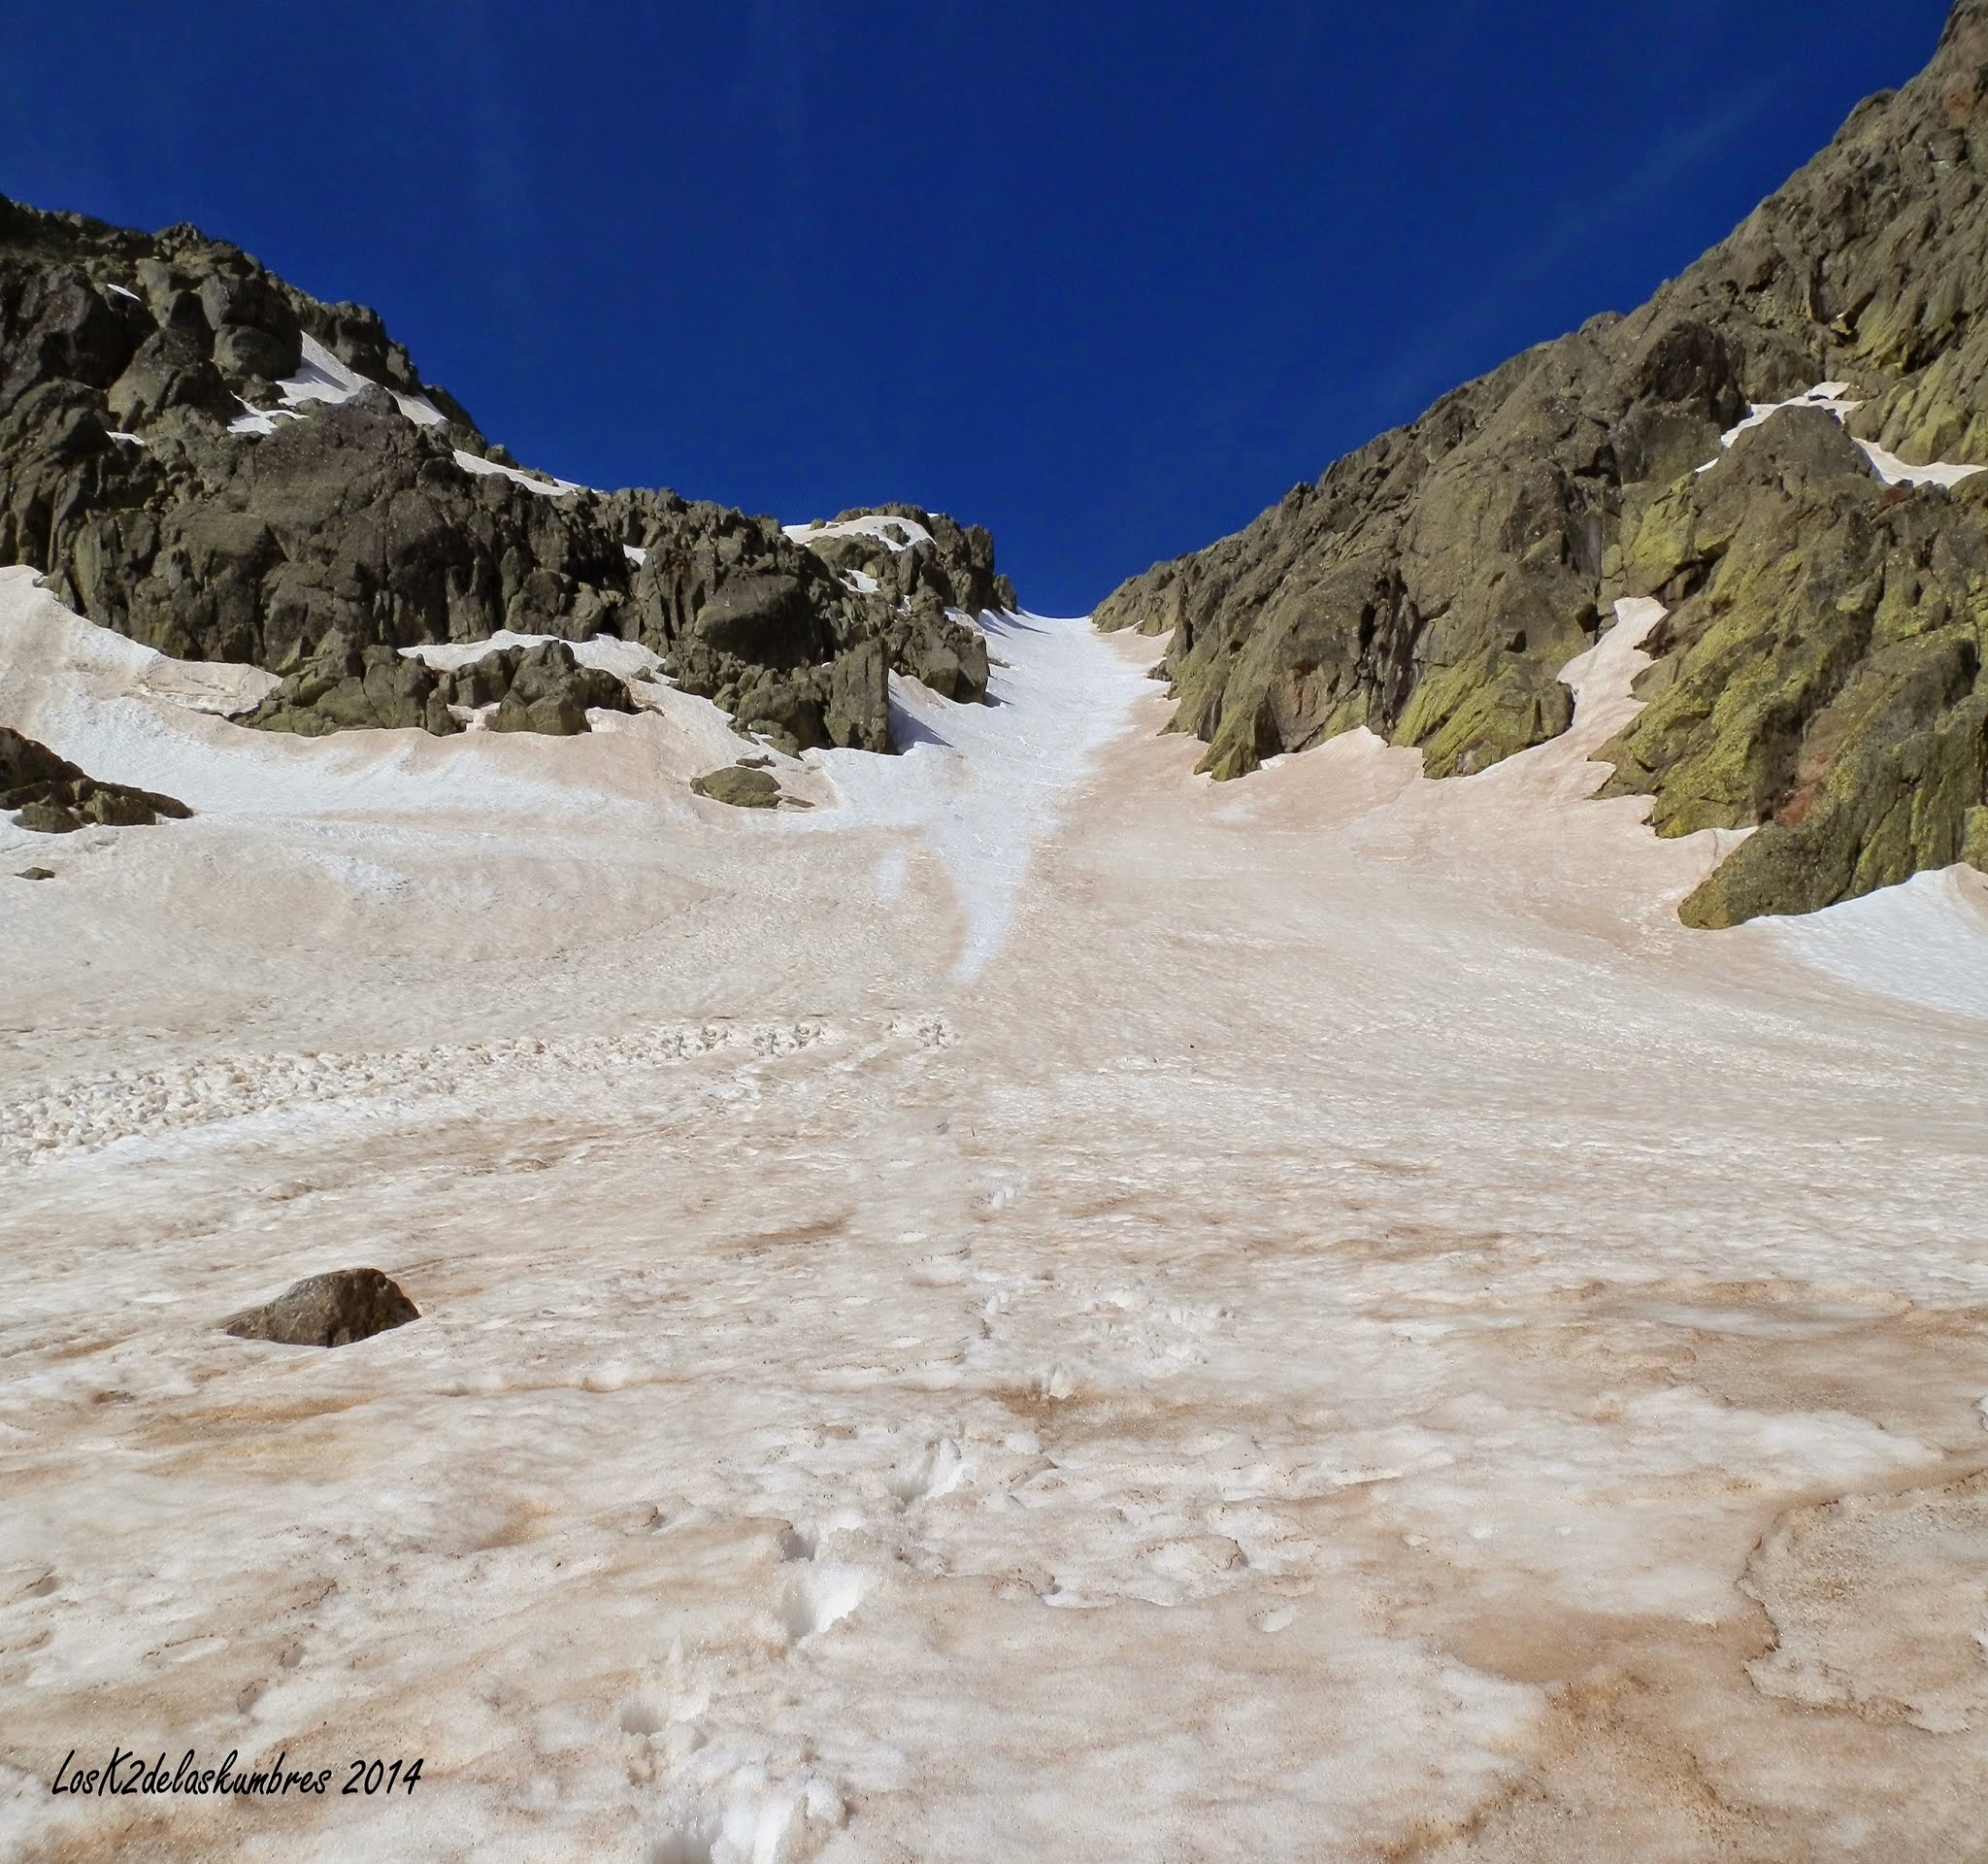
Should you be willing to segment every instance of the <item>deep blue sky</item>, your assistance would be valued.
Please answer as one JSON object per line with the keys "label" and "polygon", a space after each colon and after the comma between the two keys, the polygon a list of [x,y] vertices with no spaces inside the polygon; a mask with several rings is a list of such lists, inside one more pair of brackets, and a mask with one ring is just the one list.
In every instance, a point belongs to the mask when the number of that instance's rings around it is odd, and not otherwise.
{"label": "deep blue sky", "polygon": [[10,104],[0,116],[0,192],[149,227],[185,218],[237,243],[312,293],[375,303],[421,366],[526,462],[597,484],[662,483],[791,519],[903,497],[987,523],[1031,607],[1077,613],[1150,560],[1206,543],[1464,379],[1604,308],[1629,309],[1725,232],[1828,138],[1860,95],[1905,80],[1932,52],[1946,0],[1668,0],[1640,6],[1541,0],[1183,5],[1162,0],[767,0],[700,6],[348,0],[323,7],[71,3],[19,9],[10,27]]}

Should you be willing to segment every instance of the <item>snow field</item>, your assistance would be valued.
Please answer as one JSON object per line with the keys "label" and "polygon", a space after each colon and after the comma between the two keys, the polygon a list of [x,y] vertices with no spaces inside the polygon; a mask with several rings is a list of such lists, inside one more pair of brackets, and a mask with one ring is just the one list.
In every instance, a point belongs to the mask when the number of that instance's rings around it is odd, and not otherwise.
{"label": "snow field", "polygon": [[[1959,1008],[1979,928],[1922,884],[1790,927],[1686,934],[1672,910],[1726,844],[1651,837],[1639,800],[1591,801],[1659,607],[1636,603],[1566,672],[1577,712],[1564,739],[1443,784],[1367,733],[1214,787],[1142,671],[1154,647],[1036,617],[986,617],[996,703],[965,708],[894,684],[907,755],[779,761],[820,809],[749,819],[683,796],[681,780],[743,748],[711,708],[673,693],[580,741],[266,740],[213,717],[264,676],[162,662],[0,575],[0,711],[97,773],[184,795],[192,822],[0,844],[60,866],[53,884],[0,883],[14,1039],[0,1052],[0,1850],[244,1857],[613,1855],[715,1864],[1037,1856],[1696,1860],[1713,1816],[1766,1856],[1960,1855],[1978,1830],[1988,1749],[1977,1580],[1988,1286],[1980,1027]],[[415,1795],[321,1807],[49,1801],[45,1775],[69,1746],[424,1754]],[[331,1354],[228,1340],[215,1320],[307,1273],[368,1261],[402,1281],[424,1318]]]}

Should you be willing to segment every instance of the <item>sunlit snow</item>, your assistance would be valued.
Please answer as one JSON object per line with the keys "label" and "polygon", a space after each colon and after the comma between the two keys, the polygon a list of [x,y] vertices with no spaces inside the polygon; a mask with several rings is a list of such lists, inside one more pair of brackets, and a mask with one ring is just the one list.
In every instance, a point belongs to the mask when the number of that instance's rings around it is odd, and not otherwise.
{"label": "sunlit snow", "polygon": [[[774,758],[797,810],[740,812],[690,795],[688,779],[751,749],[714,708],[651,679],[585,737],[363,731],[308,741],[228,725],[272,675],[168,659],[78,618],[14,570],[0,573],[0,717],[106,777],[182,796],[191,820],[47,838],[0,821],[0,925],[12,1036],[0,1052],[0,1851],[130,1856],[632,1857],[653,1864],[984,1864],[989,1858],[1631,1857],[1734,1831],[1750,1856],[1858,1855],[1906,1809],[1932,1855],[1966,1855],[1988,1754],[1978,1557],[1988,1297],[1980,882],[1938,875],[1806,920],[1693,934],[1674,914],[1733,838],[1653,836],[1645,797],[1592,801],[1661,607],[1634,602],[1566,673],[1577,709],[1565,736],[1453,782],[1365,731],[1216,786],[1146,670],[1158,645],[1032,616],[986,616],[995,703],[958,706],[894,682],[906,755]],[[53,1799],[44,1773],[113,1746],[343,1767],[348,1754],[423,1755],[420,1787],[386,1800]],[[217,1319],[311,1272],[366,1262],[397,1277],[423,1317],[331,1353],[228,1339]],[[631,674],[654,657],[604,639],[574,651]]]}

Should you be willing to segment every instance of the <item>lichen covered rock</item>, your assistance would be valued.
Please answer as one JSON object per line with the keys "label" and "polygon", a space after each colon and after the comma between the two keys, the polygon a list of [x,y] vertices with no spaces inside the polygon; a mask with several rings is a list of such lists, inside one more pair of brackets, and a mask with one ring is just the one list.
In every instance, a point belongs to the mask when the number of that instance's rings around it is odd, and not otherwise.
{"label": "lichen covered rock", "polygon": [[695,793],[714,801],[741,808],[769,809],[778,807],[781,794],[779,782],[768,770],[735,763],[693,778],[690,786]]}
{"label": "lichen covered rock", "polygon": [[[1651,709],[1611,746],[1616,790],[1650,793],[1659,830],[1759,826],[1685,909],[1693,924],[1811,909],[1982,851],[1980,491],[1884,486],[1855,438],[1914,461],[1988,462],[1988,0],[1961,0],[1924,75],[1859,107],[1833,144],[1724,242],[1630,317],[1603,316],[1469,384],[1291,492],[1243,532],[1129,581],[1099,609],[1099,626],[1173,634],[1164,667],[1178,706],[1173,727],[1208,741],[1201,768],[1225,779],[1359,725],[1422,751],[1431,776],[1466,775],[1560,733],[1572,713],[1557,675],[1618,597],[1656,594],[1677,611],[1649,643],[1660,659],[1638,685]],[[1785,401],[1825,381],[1849,384],[1849,432],[1821,411],[1784,412],[1720,457],[1720,438],[1755,404]]]}

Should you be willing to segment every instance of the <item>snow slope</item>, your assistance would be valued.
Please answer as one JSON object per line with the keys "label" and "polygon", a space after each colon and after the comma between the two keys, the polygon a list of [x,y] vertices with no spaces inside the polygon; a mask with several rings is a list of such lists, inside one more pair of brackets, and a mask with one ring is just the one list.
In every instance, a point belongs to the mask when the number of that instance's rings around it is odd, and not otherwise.
{"label": "snow slope", "polygon": [[[0,713],[98,773],[184,795],[191,821],[44,839],[0,826],[0,1855],[244,1859],[627,1857],[652,1864],[984,1864],[984,1859],[1665,1860],[1968,1856],[1988,1807],[1988,1669],[1981,1660],[1988,1284],[1988,1045],[1966,993],[1983,949],[1975,882],[1938,876],[1804,923],[1690,934],[1673,911],[1723,844],[1651,836],[1639,799],[1592,800],[1657,608],[1637,604],[1575,664],[1574,731],[1472,778],[1439,783],[1368,733],[1212,786],[1143,672],[1157,645],[1032,617],[989,620],[998,704],[960,708],[899,688],[909,754],[780,762],[813,812],[727,812],[683,785],[740,746],[712,709],[661,686],[585,738],[250,735],[215,716],[267,676],[174,665],[74,618],[19,574],[0,576]],[[422,1756],[413,1793],[253,1802],[51,1797],[55,1767],[112,1747],[315,1766]],[[307,1273],[368,1261],[397,1277],[424,1317],[330,1354],[227,1339],[215,1321]]]}
{"label": "snow slope", "polygon": [[1988,1018],[1988,882],[1971,868],[1960,866],[1942,872],[1919,874],[1904,883],[1807,915],[1758,922],[1791,956],[1851,986],[1948,1014]]}
{"label": "snow slope", "polygon": [[[891,675],[892,736],[903,754],[887,759],[853,750],[815,753],[833,782],[843,807],[796,821],[797,832],[838,831],[854,825],[904,831],[938,857],[953,888],[967,927],[952,976],[962,983],[977,978],[1004,946],[1036,841],[1050,832],[1100,746],[1123,731],[1133,704],[1147,689],[1141,667],[1127,662],[1086,620],[986,613],[978,620],[988,642],[991,668],[987,703],[954,703],[899,675]],[[907,849],[896,841],[879,861],[878,883],[888,894],[898,885]]]}

